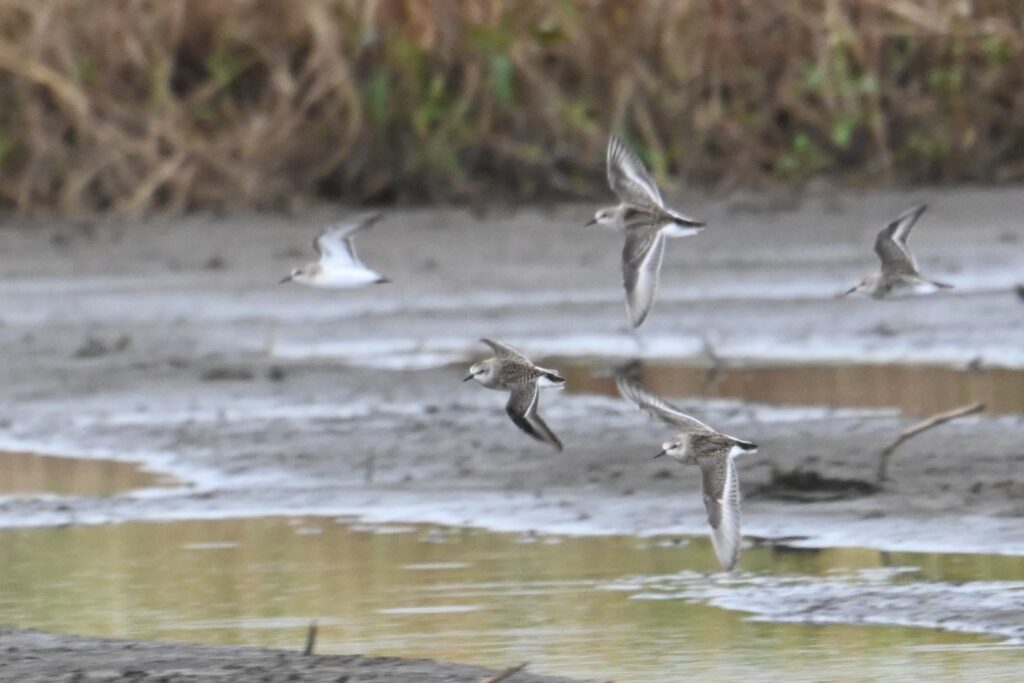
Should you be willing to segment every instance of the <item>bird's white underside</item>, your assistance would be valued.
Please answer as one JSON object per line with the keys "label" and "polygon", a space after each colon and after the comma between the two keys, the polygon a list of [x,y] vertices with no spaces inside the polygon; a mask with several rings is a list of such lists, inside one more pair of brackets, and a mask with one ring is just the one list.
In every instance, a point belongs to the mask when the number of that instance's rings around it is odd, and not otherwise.
{"label": "bird's white underside", "polygon": [[[543,388],[552,388],[561,389],[564,387],[564,383],[555,382],[551,380],[547,377],[542,375],[537,380],[537,386]],[[548,372],[552,372],[547,370],[546,370]]]}
{"label": "bird's white underside", "polygon": [[728,457],[732,458],[741,455],[750,454],[756,452],[756,450],[746,450],[738,445],[734,445],[729,452]]}
{"label": "bird's white underside", "polygon": [[694,235],[701,232],[702,228],[681,226],[674,224],[669,224],[662,229],[661,233],[667,237],[685,237]]}
{"label": "bird's white underside", "polygon": [[340,289],[341,288],[353,288],[377,282],[381,279],[380,275],[372,270],[360,268],[345,268],[347,269],[327,270],[321,271],[311,280],[305,283],[315,287]]}

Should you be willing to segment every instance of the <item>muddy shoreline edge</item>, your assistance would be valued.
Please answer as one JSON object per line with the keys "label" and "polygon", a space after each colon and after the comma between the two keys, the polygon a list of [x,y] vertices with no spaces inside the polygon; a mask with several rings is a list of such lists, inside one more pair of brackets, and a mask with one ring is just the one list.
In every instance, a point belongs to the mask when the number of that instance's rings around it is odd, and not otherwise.
{"label": "muddy shoreline edge", "polygon": [[[185,683],[208,680],[249,682],[262,681],[270,683],[300,681],[320,683],[393,681],[415,683],[480,683],[501,671],[466,665],[422,659],[405,659],[394,657],[367,657],[360,655],[304,655],[298,651],[242,646],[217,646],[161,641],[145,641],[86,637],[0,627],[0,680],[39,683],[74,681],[78,683],[89,681],[160,681],[164,683]],[[580,679],[533,675],[528,667],[511,678],[516,683],[586,683]]]}

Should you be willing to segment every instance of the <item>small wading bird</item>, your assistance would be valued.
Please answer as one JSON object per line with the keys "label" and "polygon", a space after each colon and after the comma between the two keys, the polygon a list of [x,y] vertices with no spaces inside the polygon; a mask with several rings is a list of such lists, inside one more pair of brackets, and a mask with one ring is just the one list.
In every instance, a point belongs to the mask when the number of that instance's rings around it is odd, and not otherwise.
{"label": "small wading bird", "polygon": [[517,427],[534,438],[562,451],[562,443],[538,414],[539,387],[563,387],[565,379],[552,370],[538,367],[520,352],[503,343],[484,338],[480,340],[494,351],[495,357],[476,363],[470,367],[469,373],[462,381],[475,380],[486,388],[502,391],[510,391],[511,395],[506,405],[506,412]]}
{"label": "small wading bird", "polygon": [[952,289],[952,285],[926,278],[920,272],[916,262],[908,247],[907,242],[913,227],[927,206],[923,204],[908,209],[883,229],[876,238],[874,249],[881,262],[881,270],[867,277],[857,285],[844,292],[841,297],[858,292],[867,294],[876,299],[894,298],[904,296],[931,294],[941,289]]}
{"label": "small wading bird", "polygon": [[734,459],[737,455],[756,451],[756,444],[720,433],[696,419],[685,414],[659,397],[646,391],[620,375],[617,379],[617,385],[622,396],[634,402],[643,411],[682,432],[664,442],[656,458],[666,455],[681,463],[699,465],[702,471],[703,498],[711,531],[711,537],[716,556],[726,571],[733,569],[739,557],[741,541],[740,515],[740,491]]}
{"label": "small wading bird", "polygon": [[610,186],[620,200],[619,206],[600,209],[587,225],[600,225],[625,232],[625,242],[622,257],[622,271],[628,312],[634,329],[642,324],[653,306],[664,252],[666,237],[680,237],[693,235],[702,230],[705,223],[685,216],[665,206],[658,188],[635,152],[617,135],[611,135],[607,151],[607,173]]}
{"label": "small wading bird", "polygon": [[319,256],[319,260],[292,270],[290,274],[282,279],[280,283],[293,282],[315,287],[340,289],[360,287],[371,284],[387,283],[391,281],[368,268],[359,260],[354,247],[353,238],[356,233],[370,227],[381,218],[381,213],[369,213],[355,216],[326,228],[313,242],[313,247]]}

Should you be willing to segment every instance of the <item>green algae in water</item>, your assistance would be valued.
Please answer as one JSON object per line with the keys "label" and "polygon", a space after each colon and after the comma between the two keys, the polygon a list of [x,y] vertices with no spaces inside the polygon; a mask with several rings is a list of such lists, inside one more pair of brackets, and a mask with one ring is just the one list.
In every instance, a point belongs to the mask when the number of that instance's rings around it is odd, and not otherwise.
{"label": "green algae in water", "polygon": [[[492,533],[480,530],[415,526],[360,526],[343,519],[265,518],[49,528],[0,532],[0,623],[77,634],[301,648],[308,622],[319,620],[318,652],[426,657],[495,666],[529,659],[532,672],[621,681],[664,681],[699,675],[709,678],[835,680],[1003,677],[1024,667],[1024,650],[987,637],[905,627],[810,625],[752,620],[750,615],[684,599],[651,599],[649,587],[623,587],[621,583],[640,580],[655,586],[682,575],[692,587],[721,581],[707,540],[611,536],[572,538]],[[792,552],[756,546],[744,551],[742,577],[828,577],[833,574],[902,567],[894,581],[1024,580],[1024,557],[888,553],[850,548]]]}

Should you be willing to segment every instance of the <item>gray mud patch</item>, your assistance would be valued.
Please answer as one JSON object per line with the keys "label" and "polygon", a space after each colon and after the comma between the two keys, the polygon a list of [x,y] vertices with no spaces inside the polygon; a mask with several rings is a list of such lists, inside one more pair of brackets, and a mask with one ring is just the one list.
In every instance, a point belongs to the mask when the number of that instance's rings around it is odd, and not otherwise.
{"label": "gray mud patch", "polygon": [[773,470],[770,481],[753,491],[749,496],[785,501],[804,503],[848,500],[876,494],[882,489],[878,484],[860,479],[839,478],[826,476],[815,470],[799,468],[787,471]]}
{"label": "gray mud patch", "polygon": [[[534,357],[642,358],[698,366],[678,378],[652,364],[643,381],[719,429],[760,443],[760,453],[739,463],[745,534],[770,538],[802,536],[806,545],[1024,554],[1020,386],[1024,308],[1013,291],[1024,268],[1024,251],[1005,248],[1004,235],[1021,235],[1024,195],[1015,191],[944,190],[848,195],[832,210],[822,198],[805,198],[789,212],[767,216],[729,213],[724,204],[696,201],[692,206],[714,229],[667,246],[657,306],[639,333],[626,330],[620,275],[621,236],[571,230],[592,215],[592,207],[568,206],[480,216],[456,210],[396,210],[359,244],[364,259],[396,280],[392,286],[343,293],[281,287],[275,283],[322,225],[338,218],[334,208],[297,216],[195,216],[171,225],[96,226],[96,240],[76,240],[55,251],[37,226],[5,226],[0,232],[6,270],[0,276],[0,340],[6,352],[0,375],[5,394],[0,432],[5,448],[64,453],[117,453],[189,482],[154,494],[3,500],[0,525],[14,527],[277,514],[342,514],[375,521],[418,521],[576,534],[707,534],[698,469],[650,462],[651,450],[671,432],[601,391],[543,393],[540,411],[567,448],[558,456],[523,436],[507,419],[502,395],[465,384],[447,364],[480,353],[479,336],[507,340]],[[915,249],[925,271],[958,287],[944,296],[886,302],[833,298],[876,263],[869,247],[881,224],[913,200],[931,203],[930,220]],[[906,443],[893,459],[885,488],[878,493],[797,503],[782,496],[753,496],[779,472],[814,472],[822,478],[792,488],[828,492],[832,482],[874,481],[880,451],[918,415],[976,400],[1005,408],[943,426]],[[954,368],[940,381],[911,365]],[[218,254],[230,254],[215,269],[207,266]]]}
{"label": "gray mud patch", "polygon": [[[380,682],[423,683],[478,683],[500,672],[478,667],[432,661],[353,655],[306,656],[296,651],[243,647],[232,647],[80,637],[0,628],[0,648],[4,653],[0,666],[1,680],[31,683],[78,681],[134,682],[149,680],[183,683],[202,681],[290,683],[294,681],[308,681],[316,683]],[[572,683],[572,679],[533,675],[527,671],[515,674],[515,683]]]}

